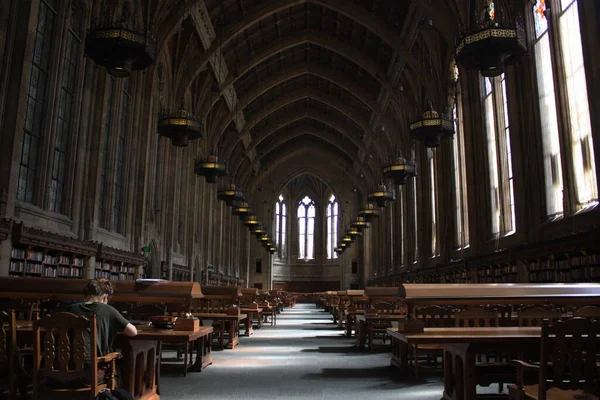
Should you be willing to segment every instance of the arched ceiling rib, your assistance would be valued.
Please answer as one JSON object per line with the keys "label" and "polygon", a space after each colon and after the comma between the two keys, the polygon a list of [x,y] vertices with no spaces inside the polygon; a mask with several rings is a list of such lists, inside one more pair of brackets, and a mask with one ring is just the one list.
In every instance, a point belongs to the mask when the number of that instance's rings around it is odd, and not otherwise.
{"label": "arched ceiling rib", "polygon": [[[365,151],[362,139],[364,133],[368,128],[368,119],[361,118],[361,114],[338,99],[310,88],[295,91],[283,97],[279,98],[277,102],[270,103],[258,113],[253,115],[252,119],[248,119],[245,129],[240,136],[228,135],[227,141],[229,145],[219,146],[226,149],[224,153],[225,157],[229,158],[233,149],[240,142],[245,139],[245,144],[248,143],[250,150],[259,144],[261,140],[277,131],[272,129],[266,131],[262,129],[251,134],[252,130],[261,122],[268,119],[271,126],[273,126],[272,119],[276,117],[277,112],[301,100],[309,98],[324,104],[338,111],[342,116],[356,124],[361,130],[363,134],[355,137],[349,134],[353,131],[348,129],[345,124],[337,121],[331,122],[338,125],[341,129],[357,147],[361,148]],[[286,114],[288,121],[290,117],[298,117],[301,115],[291,114]],[[246,139],[246,134],[251,136]]]}
{"label": "arched ceiling rib", "polygon": [[[191,102],[194,112],[205,118],[207,147],[215,148],[245,175],[257,174],[288,158],[272,153],[296,151],[286,141],[297,144],[300,139],[318,142],[319,151],[338,158],[356,174],[362,171],[379,176],[383,157],[390,157],[398,145],[407,146],[406,123],[419,108],[421,85],[427,85],[413,76],[421,73],[421,54],[435,53],[434,62],[445,64],[451,54],[457,30],[456,0],[437,0],[433,3],[423,0],[193,0],[172,3],[155,0],[147,0],[149,5],[146,14],[156,27],[159,50],[168,52],[174,68],[169,89],[170,97]],[[325,127],[302,134],[295,124],[319,114],[330,123],[317,122]],[[428,82],[438,88],[437,97],[444,98],[445,83]],[[432,81],[444,80],[444,66],[440,66]],[[433,32],[423,21],[425,17],[434,21]],[[335,140],[331,128],[340,133],[340,140]],[[422,27],[428,27],[429,31],[417,34]],[[201,79],[194,79],[202,72]]]}
{"label": "arched ceiling rib", "polygon": [[212,134],[214,138],[212,141],[217,143],[222,135],[233,120],[238,112],[244,109],[261,95],[293,78],[307,74],[315,75],[332,82],[345,89],[361,101],[372,110],[378,110],[377,99],[371,94],[365,93],[364,89],[355,83],[345,79],[333,71],[327,69],[315,64],[304,64],[285,71],[281,74],[273,76],[268,80],[263,82],[244,95],[240,100],[238,110],[230,113],[220,122],[216,131]]}
{"label": "arched ceiling rib", "polygon": [[[321,113],[316,110],[308,110],[302,114],[290,114],[271,123],[267,132],[261,132],[261,134],[253,144],[251,148],[246,152],[250,154],[255,154],[263,142],[268,139],[286,135],[288,131],[296,129],[294,127],[308,119],[313,121],[317,121],[328,127],[328,130],[334,130],[340,138],[344,138],[345,143],[351,145],[356,149],[355,154],[362,148],[361,142],[356,140],[352,135],[352,127],[338,117]],[[234,161],[244,156],[243,150],[240,145],[233,149],[231,160]]]}

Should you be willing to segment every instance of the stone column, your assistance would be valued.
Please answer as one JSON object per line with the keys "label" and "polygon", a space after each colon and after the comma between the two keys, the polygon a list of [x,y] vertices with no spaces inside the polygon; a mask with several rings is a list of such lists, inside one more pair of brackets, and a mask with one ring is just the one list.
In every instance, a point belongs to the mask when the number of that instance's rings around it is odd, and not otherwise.
{"label": "stone column", "polygon": [[0,260],[3,260],[0,263],[0,277],[5,277],[9,276],[10,259],[12,251],[12,243],[10,235],[6,240],[0,242]]}

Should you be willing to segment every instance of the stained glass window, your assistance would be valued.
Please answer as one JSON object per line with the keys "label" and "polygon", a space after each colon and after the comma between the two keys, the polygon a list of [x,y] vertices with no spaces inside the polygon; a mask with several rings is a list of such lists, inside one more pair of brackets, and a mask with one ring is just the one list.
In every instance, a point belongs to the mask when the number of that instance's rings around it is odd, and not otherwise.
{"label": "stained glass window", "polygon": [[314,234],[316,210],[314,201],[307,196],[305,196],[299,203],[297,212],[298,216],[299,238],[299,259],[303,259],[307,260],[314,259]]}
{"label": "stained glass window", "polygon": [[545,33],[548,29],[548,21],[545,14],[546,10],[546,0],[536,0],[533,8],[534,24],[536,39]]}

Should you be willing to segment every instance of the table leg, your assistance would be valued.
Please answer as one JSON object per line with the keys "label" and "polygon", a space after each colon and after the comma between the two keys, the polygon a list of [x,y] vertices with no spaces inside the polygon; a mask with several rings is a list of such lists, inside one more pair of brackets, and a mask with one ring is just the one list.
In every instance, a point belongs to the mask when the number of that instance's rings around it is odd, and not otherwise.
{"label": "table leg", "polygon": [[396,367],[404,371],[408,366],[408,345],[404,342],[392,336],[391,339],[392,355],[391,362],[390,360],[391,365]]}
{"label": "table leg", "polygon": [[197,355],[194,364],[190,367],[190,371],[200,372],[209,365],[213,363],[213,358],[211,350],[212,348],[212,332],[201,337],[194,341],[195,350]]}
{"label": "table leg", "polygon": [[248,312],[245,321],[245,326],[246,330],[245,331],[245,335],[250,336],[254,333],[253,328],[253,314],[252,312]]}
{"label": "table leg", "polygon": [[228,342],[226,348],[229,349],[233,349],[238,343],[239,345],[239,321],[237,320],[232,320],[228,321],[223,321],[224,323],[227,322],[229,326],[229,335]]}
{"label": "table leg", "polygon": [[469,344],[453,344],[444,346],[444,391],[443,400],[475,400],[476,396],[475,369],[475,352],[471,351]]}
{"label": "table leg", "polygon": [[[357,320],[356,342],[357,346],[360,350],[364,350],[365,349],[366,337],[366,328],[367,330],[366,322],[363,320]],[[370,345],[369,343],[369,347],[370,349]]]}
{"label": "table leg", "polygon": [[131,393],[136,400],[140,399],[147,400],[159,400],[160,355],[161,347],[161,342],[154,340],[128,340],[122,345],[123,351],[124,361],[122,370],[123,378],[122,386]]}

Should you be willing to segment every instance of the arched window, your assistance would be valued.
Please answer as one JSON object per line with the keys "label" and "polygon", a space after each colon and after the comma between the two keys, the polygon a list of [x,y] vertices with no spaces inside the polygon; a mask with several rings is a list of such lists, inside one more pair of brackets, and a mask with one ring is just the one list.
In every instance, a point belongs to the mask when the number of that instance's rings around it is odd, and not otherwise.
{"label": "arched window", "polygon": [[286,227],[287,207],[284,201],[284,198],[282,194],[280,194],[277,201],[275,205],[275,242],[278,252],[279,258],[283,258],[285,256],[286,242]]}
{"label": "arched window", "polygon": [[337,247],[338,227],[338,210],[339,206],[334,195],[332,194],[329,199],[327,207],[327,259],[337,259],[337,253],[333,250]]}
{"label": "arched window", "polygon": [[315,211],[315,202],[306,196],[299,202],[298,209],[299,243],[299,259],[314,259],[314,245]]}

